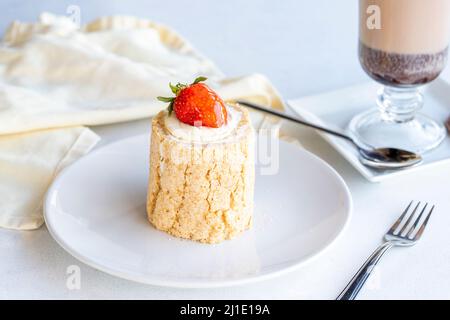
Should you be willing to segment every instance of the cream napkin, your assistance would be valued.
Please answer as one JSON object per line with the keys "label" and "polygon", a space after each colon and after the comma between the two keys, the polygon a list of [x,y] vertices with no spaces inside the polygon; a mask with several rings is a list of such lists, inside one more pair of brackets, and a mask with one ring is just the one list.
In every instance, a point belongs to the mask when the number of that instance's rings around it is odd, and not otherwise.
{"label": "cream napkin", "polygon": [[70,19],[45,13],[41,15],[38,23],[13,22],[5,34],[0,49],[0,227],[23,229],[36,229],[43,223],[42,212],[42,199],[55,174],[65,166],[90,150],[99,139],[90,129],[75,126],[105,124],[149,117],[166,107],[156,100],[156,96],[169,94],[168,82],[188,82],[200,75],[208,77],[210,83],[226,101],[242,98],[277,108],[282,108],[282,103],[277,92],[266,78],[258,74],[236,78],[225,78],[213,63],[196,52],[191,45],[170,29],[146,20],[123,16],[101,18],[79,29]]}
{"label": "cream napkin", "polygon": [[0,136],[0,226],[15,229],[35,229],[42,225],[43,221],[42,208],[42,200],[46,191],[54,176],[63,168],[90,150],[98,140],[97,136],[87,128],[77,127],[68,129],[46,130],[25,134],[19,134]]}

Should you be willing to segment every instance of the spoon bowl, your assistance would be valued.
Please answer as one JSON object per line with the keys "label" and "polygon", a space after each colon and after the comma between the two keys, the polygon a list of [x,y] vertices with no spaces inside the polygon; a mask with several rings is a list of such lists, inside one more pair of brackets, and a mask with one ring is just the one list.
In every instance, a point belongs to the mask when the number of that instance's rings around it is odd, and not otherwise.
{"label": "spoon bowl", "polygon": [[359,147],[358,148],[360,155],[360,161],[364,164],[373,168],[380,169],[398,169],[415,166],[421,163],[424,159],[419,155],[412,152],[400,149],[394,148],[378,148],[370,150],[363,149]]}

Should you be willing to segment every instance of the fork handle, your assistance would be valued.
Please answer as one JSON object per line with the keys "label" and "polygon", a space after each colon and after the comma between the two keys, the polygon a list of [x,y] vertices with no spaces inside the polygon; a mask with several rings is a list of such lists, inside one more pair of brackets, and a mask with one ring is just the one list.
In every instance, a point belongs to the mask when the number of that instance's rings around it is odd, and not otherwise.
{"label": "fork handle", "polygon": [[394,245],[390,242],[385,242],[376,249],[372,254],[360,268],[337,298],[336,300],[354,300],[375,267],[385,252]]}

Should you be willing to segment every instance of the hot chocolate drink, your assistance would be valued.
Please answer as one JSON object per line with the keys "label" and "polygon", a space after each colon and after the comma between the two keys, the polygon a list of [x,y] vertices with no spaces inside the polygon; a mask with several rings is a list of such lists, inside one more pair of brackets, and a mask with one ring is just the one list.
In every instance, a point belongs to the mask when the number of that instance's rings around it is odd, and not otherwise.
{"label": "hot chocolate drink", "polygon": [[378,92],[373,108],[354,116],[348,126],[349,133],[357,140],[369,148],[384,147],[393,147],[421,154],[436,148],[445,139],[446,133],[442,124],[419,112],[424,103],[424,98],[419,86],[430,82],[438,76],[445,66],[450,36],[450,0],[359,0],[360,9],[359,16],[359,58],[362,66],[368,75],[383,85]]}
{"label": "hot chocolate drink", "polygon": [[366,72],[373,78],[381,83],[393,86],[409,86],[427,83],[436,78],[444,68],[446,62],[450,32],[450,0],[360,0],[360,30],[359,55],[361,64]]}

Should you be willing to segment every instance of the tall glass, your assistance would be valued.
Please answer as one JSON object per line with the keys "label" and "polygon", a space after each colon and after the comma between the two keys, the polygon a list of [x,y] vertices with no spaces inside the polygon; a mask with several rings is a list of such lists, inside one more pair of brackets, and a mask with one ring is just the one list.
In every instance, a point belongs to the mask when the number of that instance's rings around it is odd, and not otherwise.
{"label": "tall glass", "polygon": [[349,124],[349,131],[362,143],[371,147],[395,147],[419,153],[423,153],[438,146],[446,136],[443,125],[417,111],[422,108],[424,100],[419,87],[432,81],[440,74],[446,64],[450,33],[450,0],[360,0],[359,35],[359,57],[361,65],[367,74],[383,86],[378,93],[376,103],[378,107],[355,116]]}

